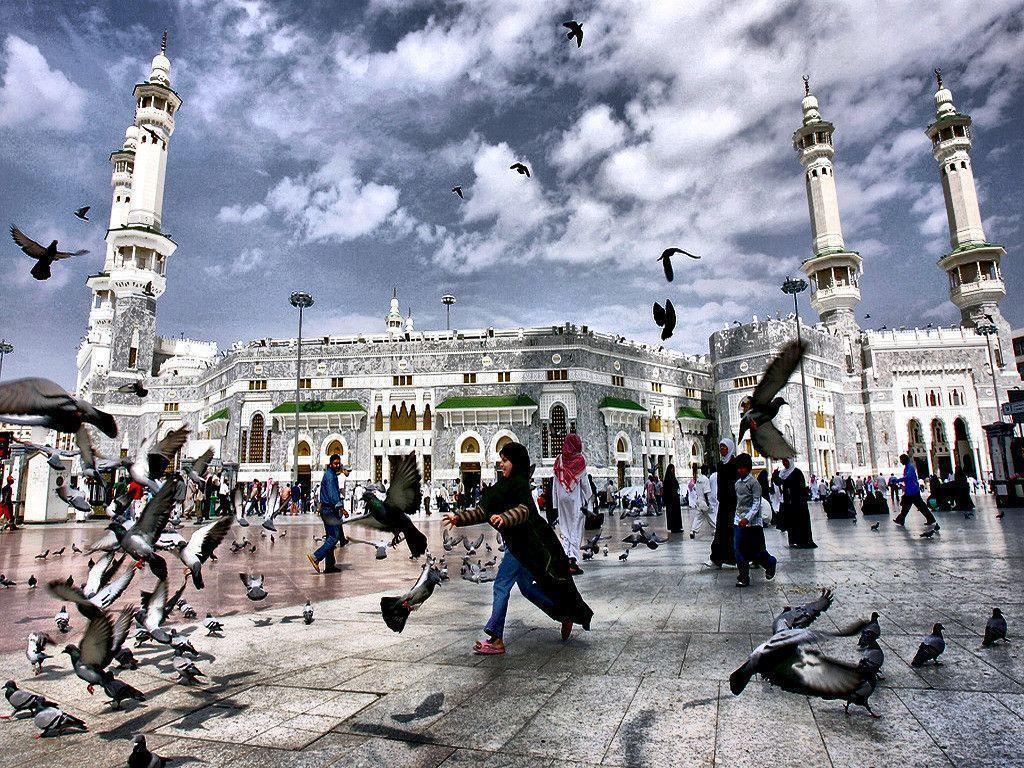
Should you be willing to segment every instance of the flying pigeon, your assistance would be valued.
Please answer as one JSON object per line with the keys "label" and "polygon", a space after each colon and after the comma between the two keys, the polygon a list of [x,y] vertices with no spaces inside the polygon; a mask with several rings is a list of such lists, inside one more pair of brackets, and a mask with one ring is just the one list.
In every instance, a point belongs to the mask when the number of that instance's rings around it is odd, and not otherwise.
{"label": "flying pigeon", "polygon": [[165,768],[167,759],[152,752],[148,749],[145,736],[141,734],[136,734],[132,740],[134,745],[132,751],[127,760],[127,768]]}
{"label": "flying pigeon", "polygon": [[110,523],[107,529],[113,532],[121,549],[140,564],[148,563],[156,576],[161,579],[166,578],[166,564],[156,552],[155,543],[168,523],[179,478],[175,476],[162,486],[158,488],[144,508],[137,522],[130,529],[117,522]]}
{"label": "flying pigeon", "polygon": [[346,519],[346,525],[361,524],[384,530],[394,535],[396,542],[403,534],[412,557],[419,557],[424,554],[427,548],[427,538],[416,528],[409,515],[419,509],[422,497],[420,474],[416,464],[416,454],[411,452],[397,462],[387,494],[383,501],[379,499],[373,489],[369,488],[363,494],[364,512]]}
{"label": "flying pigeon", "polygon": [[127,394],[133,394],[140,398],[145,398],[149,395],[149,390],[145,388],[141,380],[138,379],[130,383],[119,386],[116,390],[118,393]]}
{"label": "flying pigeon", "polygon": [[260,576],[250,575],[243,573],[239,573],[239,577],[246,589],[246,596],[250,601],[257,602],[264,600],[268,596],[268,592],[264,589],[264,576],[261,574]]}
{"label": "flying pigeon", "polygon": [[160,143],[165,141],[164,137],[148,125],[143,123],[143,128],[149,133],[153,140],[154,144],[160,145]]}
{"label": "flying pigeon", "polygon": [[992,614],[987,622],[982,647],[989,647],[999,640],[1007,642],[1007,623],[999,608],[993,608]]}
{"label": "flying pigeon", "polygon": [[411,612],[421,606],[432,594],[435,588],[442,580],[440,572],[436,569],[432,563],[428,562],[423,565],[421,573],[413,587],[403,595],[396,597],[381,597],[380,604],[382,616],[387,626],[395,632],[401,633]]}
{"label": "flying pigeon", "polygon": [[45,648],[50,645],[54,645],[54,641],[52,637],[43,632],[33,632],[28,636],[26,652],[26,657],[32,666],[35,675],[41,674],[43,662],[52,656],[44,652]]}
{"label": "flying pigeon", "polygon": [[53,736],[59,734],[69,727],[87,731],[87,727],[83,721],[66,713],[57,706],[50,706],[38,711],[33,720],[35,726],[40,729],[40,733],[35,738]]}
{"label": "flying pigeon", "polygon": [[56,477],[55,493],[59,499],[69,506],[79,511],[86,512],[91,512],[92,508],[87,495],[82,489],[72,487],[65,483],[65,478],[61,476]]}
{"label": "flying pigeon", "polygon": [[511,165],[510,164],[510,169],[516,171],[519,175],[524,175],[529,179],[531,175],[529,168],[524,164],[520,162],[517,162]]}
{"label": "flying pigeon", "polygon": [[87,215],[88,211],[90,210],[90,206],[85,206],[78,209],[73,212],[75,217],[81,220],[86,222],[90,221]]}
{"label": "flying pigeon", "polygon": [[71,459],[79,455],[79,451],[67,451],[59,450],[47,445],[42,445],[14,438],[14,441],[37,453],[41,453],[47,457],[47,464],[54,469],[58,471],[65,471],[67,468],[63,462],[63,459]]}
{"label": "flying pigeon", "polygon": [[464,535],[462,539],[462,543],[467,553],[467,556],[472,556],[476,554],[477,550],[484,542],[484,535],[482,532],[474,542],[470,542]]}
{"label": "flying pigeon", "polygon": [[88,250],[81,250],[70,252],[57,251],[57,240],[51,241],[50,245],[45,247],[28,237],[15,226],[11,224],[10,229],[12,238],[25,254],[38,261],[29,273],[37,280],[42,281],[51,277],[51,264],[56,261],[75,256],[89,254]]}
{"label": "flying pigeon", "polygon": [[314,610],[309,599],[308,598],[303,610],[303,620],[306,625],[312,624],[314,619]]}
{"label": "flying pigeon", "polygon": [[804,605],[796,607],[785,606],[783,610],[773,621],[772,632],[777,633],[785,629],[805,628],[810,626],[822,613],[828,610],[833,601],[833,593],[831,589],[822,589],[819,598]]}
{"label": "flying pigeon", "polygon": [[7,720],[14,715],[25,713],[35,714],[46,707],[53,707],[57,705],[42,696],[19,688],[13,680],[8,680],[5,684],[5,697],[13,709],[12,715],[2,717]]}
{"label": "flying pigeon", "polygon": [[177,533],[165,534],[161,540],[171,539],[171,549],[184,565],[191,576],[196,589],[200,590],[204,588],[204,582],[202,574],[202,565],[206,562],[228,534],[234,518],[230,516],[223,516],[195,530],[187,542]]}
{"label": "flying pigeon", "polygon": [[745,434],[749,429],[753,444],[762,455],[780,460],[794,456],[796,452],[783,435],[771,422],[786,401],[776,395],[787,383],[799,364],[806,350],[806,343],[791,341],[784,346],[778,355],[766,368],[752,394],[741,401],[740,406],[742,414],[737,444],[741,443]]}
{"label": "flying pigeon", "polygon": [[663,251],[658,260],[662,262],[664,271],[665,277],[668,282],[672,282],[674,277],[674,272],[671,260],[672,256],[678,254],[684,255],[696,260],[701,257],[692,254],[678,247],[669,247]]}
{"label": "flying pigeon", "polygon": [[184,426],[170,432],[163,438],[158,440],[156,431],[140,445],[139,451],[129,468],[131,479],[155,493],[160,489],[161,485],[158,481],[164,474],[188,439],[189,429]]}
{"label": "flying pigeon", "polygon": [[581,47],[583,40],[583,25],[573,19],[562,24],[563,27],[569,30],[565,37],[569,40],[575,39],[577,43],[577,48]]}
{"label": "flying pigeon", "polygon": [[461,185],[456,185],[450,190],[455,194],[462,199],[464,199],[463,189]]}
{"label": "flying pigeon", "polygon": [[656,301],[653,306],[653,314],[656,325],[662,328],[661,340],[666,340],[672,336],[676,323],[676,315],[674,307],[671,300],[666,300],[664,308]]}
{"label": "flying pigeon", "polygon": [[945,642],[942,634],[943,626],[941,623],[936,623],[933,628],[932,633],[923,638],[917,652],[911,662],[911,666],[916,667],[924,666],[927,662],[932,661],[939,666],[942,663],[938,659],[945,649]]}

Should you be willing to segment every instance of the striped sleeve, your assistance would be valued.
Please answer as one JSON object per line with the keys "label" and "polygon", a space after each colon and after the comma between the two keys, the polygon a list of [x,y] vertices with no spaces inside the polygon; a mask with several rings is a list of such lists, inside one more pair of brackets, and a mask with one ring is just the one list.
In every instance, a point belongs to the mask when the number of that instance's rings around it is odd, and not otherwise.
{"label": "striped sleeve", "polygon": [[529,515],[530,509],[524,504],[520,504],[498,515],[503,519],[506,526],[514,526],[519,525],[526,521]]}
{"label": "striped sleeve", "polygon": [[485,522],[487,518],[486,512],[479,506],[464,510],[456,514],[456,526],[469,526]]}

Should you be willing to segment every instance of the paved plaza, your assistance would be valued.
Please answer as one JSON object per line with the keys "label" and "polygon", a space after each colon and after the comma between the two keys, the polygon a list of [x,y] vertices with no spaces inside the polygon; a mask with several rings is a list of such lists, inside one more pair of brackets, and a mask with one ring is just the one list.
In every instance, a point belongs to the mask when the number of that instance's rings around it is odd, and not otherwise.
{"label": "paved plaza", "polygon": [[[1002,606],[1013,638],[1024,617],[1019,576],[1024,519],[1013,509],[1001,521],[983,496],[976,519],[945,513],[940,537],[921,539],[919,519],[903,530],[883,518],[878,532],[870,531],[870,521],[828,521],[815,509],[815,551],[785,550],[779,532],[767,530],[769,546],[780,558],[779,577],[767,584],[756,570],[749,590],[734,588],[734,572],[702,569],[709,542],[676,539],[654,551],[636,549],[624,564],[616,558],[628,523],[614,521],[610,556],[586,563],[579,585],[596,613],[592,632],[576,631],[568,643],[559,643],[557,627],[514,592],[504,657],[474,657],[470,647],[489,611],[491,589],[458,579],[458,559],[449,555],[455,578],[443,584],[400,634],[390,632],[379,617],[379,596],[401,594],[420,572],[400,549],[377,562],[370,547],[353,545],[343,551],[341,575],[315,576],[302,557],[318,527],[308,518],[282,523],[287,537],[260,541],[255,555],[230,554],[225,541],[204,592],[185,592],[202,617],[208,608],[224,618],[225,638],[214,638],[176,614],[175,625],[191,636],[208,682],[190,687],[176,684],[168,651],[140,648],[141,668],[119,676],[147,693],[147,702],[112,712],[100,692],[90,697],[59,648],[78,639],[85,622],[77,614],[42,675],[33,678],[21,648],[30,630],[54,631],[55,601],[41,588],[31,592],[23,584],[31,572],[46,578],[85,574],[84,558],[65,556],[38,566],[32,557],[44,548],[92,540],[98,525],[38,528],[0,537],[0,569],[21,584],[0,594],[3,643],[0,674],[59,702],[90,725],[90,732],[36,740],[31,720],[4,722],[0,766],[123,766],[133,733],[146,732],[151,748],[177,765],[244,766],[623,766],[1024,766],[1017,738],[1024,724],[1024,660],[1018,643],[982,650],[979,641],[992,606]],[[874,721],[859,707],[845,717],[842,702],[810,700],[753,682],[739,698],[729,692],[727,677],[769,633],[772,618],[784,605],[807,601],[824,585],[836,588],[836,603],[818,622],[831,630],[876,610],[881,614],[885,677],[871,701],[883,718]],[[913,670],[908,664],[921,638],[937,620],[946,627],[945,666]],[[247,568],[265,572],[270,596],[257,613],[271,624],[259,628],[236,575]],[[835,640],[827,652],[854,661],[856,640]],[[440,524],[436,517],[422,523],[435,551],[440,551]],[[306,596],[316,605],[316,621],[308,627],[300,619]]]}

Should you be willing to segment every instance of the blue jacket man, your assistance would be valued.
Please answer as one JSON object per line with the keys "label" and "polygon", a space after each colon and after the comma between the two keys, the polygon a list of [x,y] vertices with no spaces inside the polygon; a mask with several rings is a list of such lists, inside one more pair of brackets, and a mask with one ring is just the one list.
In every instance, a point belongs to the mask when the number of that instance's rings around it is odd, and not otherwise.
{"label": "blue jacket man", "polygon": [[343,533],[341,520],[344,513],[344,501],[339,488],[339,474],[341,470],[341,460],[339,454],[331,454],[328,467],[323,474],[319,492],[320,513],[325,529],[325,538],[320,547],[313,554],[306,554],[316,573],[321,573],[320,562],[325,561],[324,573],[335,573],[340,571],[336,566],[334,551],[339,542],[347,543]]}
{"label": "blue jacket man", "polygon": [[939,530],[939,526],[929,508],[922,499],[919,480],[915,466],[907,454],[903,454],[898,458],[904,466],[903,480],[904,484],[904,493],[901,502],[901,511],[893,521],[900,526],[904,525],[911,506],[916,506],[925,517],[928,524],[928,530],[933,531]]}

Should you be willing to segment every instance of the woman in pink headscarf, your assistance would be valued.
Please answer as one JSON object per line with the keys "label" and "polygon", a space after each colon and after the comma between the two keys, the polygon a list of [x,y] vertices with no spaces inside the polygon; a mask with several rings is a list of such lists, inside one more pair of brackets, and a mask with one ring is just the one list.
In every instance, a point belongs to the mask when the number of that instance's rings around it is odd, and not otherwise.
{"label": "woman in pink headscarf", "polygon": [[570,561],[570,574],[578,575],[583,573],[578,564],[585,520],[584,508],[593,503],[592,490],[586,476],[586,459],[582,452],[582,442],[578,434],[570,433],[564,439],[561,455],[556,458],[553,469],[552,498],[553,506],[557,511],[563,546]]}

